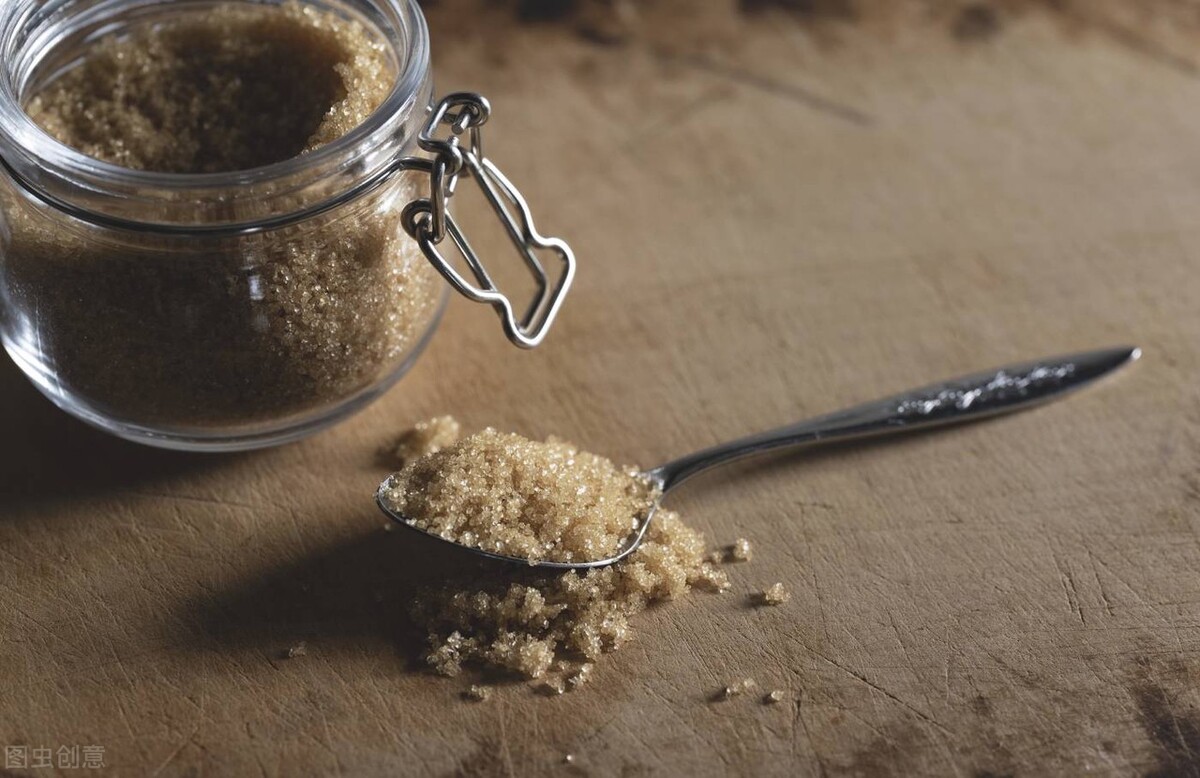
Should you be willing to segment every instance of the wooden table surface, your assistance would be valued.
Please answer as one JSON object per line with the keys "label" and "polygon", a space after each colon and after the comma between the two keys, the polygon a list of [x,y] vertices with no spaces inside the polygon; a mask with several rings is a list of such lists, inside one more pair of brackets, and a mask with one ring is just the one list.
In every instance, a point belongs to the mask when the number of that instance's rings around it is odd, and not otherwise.
{"label": "wooden table surface", "polygon": [[[234,456],[183,456],[130,446],[86,429],[45,403],[7,361],[0,371],[0,745],[100,745],[112,774],[825,775],[1198,774],[1200,769],[1200,302],[1200,12],[1194,3],[720,2],[652,1],[624,40],[589,13],[523,21],[508,5],[445,0],[430,8],[440,87],[484,90],[497,107],[489,150],[525,191],[546,231],[569,237],[580,258],[579,282],[545,347],[521,354],[505,342],[490,311],[456,299],[430,351],[392,392],[353,420],[295,446]],[[1028,357],[1127,342],[1145,347],[1144,360],[1106,385],[1029,414],[904,441],[778,459],[695,482],[674,504],[715,542],[752,539],[755,561],[731,568],[733,593],[692,596],[639,617],[637,641],[605,659],[584,691],[550,699],[515,684],[481,705],[460,700],[462,685],[420,671],[403,611],[415,584],[457,564],[458,557],[384,529],[369,495],[385,469],[376,452],[410,423],[437,413],[534,435],[560,434],[620,460],[648,464],[720,440],[954,374]],[[785,705],[709,701],[715,690],[743,675],[790,694]],[[795,593],[785,607],[752,609],[747,593],[780,579]],[[307,656],[280,658],[302,640]]]}

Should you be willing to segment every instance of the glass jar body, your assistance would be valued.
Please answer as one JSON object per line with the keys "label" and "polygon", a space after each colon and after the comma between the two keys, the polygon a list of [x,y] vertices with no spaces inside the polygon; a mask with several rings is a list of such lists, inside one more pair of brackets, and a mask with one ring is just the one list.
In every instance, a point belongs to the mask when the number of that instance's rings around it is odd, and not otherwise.
{"label": "glass jar body", "polygon": [[[446,292],[440,278],[401,227],[401,210],[413,196],[414,180],[398,174],[360,192],[354,188],[415,147],[414,127],[429,98],[428,58],[411,56],[427,40],[415,6],[408,2],[365,2],[337,3],[337,9],[370,22],[393,51],[398,89],[361,130],[303,158],[225,177],[136,174],[89,160],[11,120],[1,140],[7,169],[0,182],[0,339],[16,363],[53,402],[83,420],[129,439],[171,448],[229,450],[270,445],[303,436],[354,412],[384,391],[409,368],[435,329]],[[57,41],[54,51],[25,52],[26,60],[69,61],[73,53],[60,47],[87,44],[87,25],[111,31],[121,20],[199,10],[205,3],[109,2],[59,2],[57,22],[71,33],[43,37]],[[38,67],[11,66],[9,103],[0,94],[0,111],[11,112],[38,77]],[[37,45],[39,34],[26,34],[23,46]],[[20,160],[34,163],[23,175]],[[6,36],[17,29],[9,18]]]}
{"label": "glass jar body", "polygon": [[0,338],[16,362],[59,407],[119,435],[180,448],[240,448],[277,443],[315,430],[353,412],[382,392],[408,369],[434,329],[445,293],[441,279],[399,227],[399,211],[409,195],[403,181],[318,219],[251,236],[230,237],[138,235],[82,224],[27,197],[9,180],[0,196],[5,224],[0,256]]}

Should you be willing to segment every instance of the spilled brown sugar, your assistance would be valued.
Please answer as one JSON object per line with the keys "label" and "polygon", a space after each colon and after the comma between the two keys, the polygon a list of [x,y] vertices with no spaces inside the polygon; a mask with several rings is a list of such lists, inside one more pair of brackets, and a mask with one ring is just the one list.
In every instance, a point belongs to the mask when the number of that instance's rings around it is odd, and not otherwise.
{"label": "spilled brown sugar", "polygon": [[438,674],[457,676],[466,664],[512,672],[529,679],[545,679],[544,688],[553,693],[572,690],[586,682],[592,671],[589,664],[609,652],[619,649],[632,636],[631,619],[654,603],[680,598],[694,587],[721,593],[730,587],[726,575],[705,560],[705,540],[670,511],[658,511],[643,544],[629,558],[608,567],[581,572],[553,573],[516,569],[514,582],[485,578],[425,590],[414,599],[409,614],[426,635],[426,661]]}
{"label": "spilled brown sugar", "polygon": [[472,685],[463,695],[468,699],[477,702],[483,702],[491,698],[492,691],[491,687],[483,685]]}
{"label": "spilled brown sugar", "polygon": [[778,582],[768,587],[759,594],[757,599],[759,604],[767,606],[776,606],[784,604],[790,600],[791,596],[790,592],[786,589],[782,583]]}
{"label": "spilled brown sugar", "polygon": [[745,678],[736,681],[726,686],[723,691],[723,697],[727,699],[743,695],[751,691],[757,687],[756,681],[752,678]]}
{"label": "spilled brown sugar", "polygon": [[[730,587],[726,574],[708,561],[704,536],[686,526],[675,512],[658,510],[642,545],[626,559],[605,568],[561,573],[515,567],[493,567],[477,576],[422,590],[410,606],[410,617],[426,636],[426,662],[439,673],[454,677],[468,664],[539,680],[539,691],[555,695],[579,688],[591,679],[596,659],[621,647],[632,635],[631,619],[651,605],[681,597],[694,588],[721,593]],[[543,444],[489,429],[418,460],[403,471],[405,508],[422,498],[441,509],[430,514],[453,538],[470,531],[476,539],[503,544],[497,547],[585,553],[619,541],[628,531],[632,508],[648,497],[642,485],[632,482],[630,472],[557,439]],[[455,509],[470,513],[470,518],[456,517]],[[456,491],[454,496],[437,494],[438,490]]]}
{"label": "spilled brown sugar", "polygon": [[751,544],[747,539],[739,537],[729,549],[729,558],[733,561],[743,562],[751,560],[753,553]]}
{"label": "spilled brown sugar", "polygon": [[633,468],[620,468],[604,457],[582,451],[574,445],[553,437],[543,443],[489,428],[411,462],[393,477],[392,486],[380,495],[388,508],[407,518],[417,528],[461,544],[532,561],[582,562],[604,559],[617,553],[647,514],[656,496],[653,486]]}

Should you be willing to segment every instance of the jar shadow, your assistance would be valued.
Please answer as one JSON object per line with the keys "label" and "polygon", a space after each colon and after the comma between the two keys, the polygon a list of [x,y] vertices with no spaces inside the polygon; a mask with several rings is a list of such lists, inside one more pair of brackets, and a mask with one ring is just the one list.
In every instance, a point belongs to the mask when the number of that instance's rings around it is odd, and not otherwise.
{"label": "jar shadow", "polygon": [[[423,535],[401,529],[390,532],[379,530],[314,554],[295,563],[269,569],[229,589],[185,600],[179,618],[164,624],[171,644],[199,653],[257,651],[272,660],[286,660],[297,647],[326,656],[352,656],[381,650],[397,654],[399,666],[414,672],[428,669],[419,658],[427,634],[407,616],[410,605],[426,587],[491,578],[502,579],[505,573],[493,564]],[[181,621],[196,631],[181,645],[177,630]]]}
{"label": "jar shadow", "polygon": [[7,356],[0,354],[0,473],[0,521],[11,519],[21,506],[47,500],[98,495],[110,491],[230,463],[231,457],[159,450],[131,443],[94,429],[57,408],[34,387]]}

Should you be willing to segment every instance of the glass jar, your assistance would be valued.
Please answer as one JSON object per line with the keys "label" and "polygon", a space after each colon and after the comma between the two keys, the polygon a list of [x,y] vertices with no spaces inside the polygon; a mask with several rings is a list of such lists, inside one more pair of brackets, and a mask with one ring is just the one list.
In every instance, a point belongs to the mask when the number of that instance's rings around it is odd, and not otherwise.
{"label": "glass jar", "polygon": [[[366,122],[334,142],[283,162],[240,172],[184,175],[135,171],[99,161],[54,140],[24,112],[25,101],[74,62],[100,36],[229,3],[225,0],[7,0],[0,9],[0,277],[0,338],[15,362],[53,403],[89,423],[130,440],[169,448],[232,451],[281,443],[312,433],[361,409],[408,371],[436,328],[447,295],[443,277],[465,295],[497,307],[514,342],[527,348],[540,341],[570,283],[575,263],[564,243],[538,237],[519,194],[479,152],[478,126],[486,120],[486,100],[465,105],[460,95],[429,113],[431,85],[427,28],[414,0],[303,0],[303,4],[362,22],[383,41],[397,77],[392,92]],[[518,321],[444,209],[460,175],[476,178],[507,226],[511,237],[540,284],[539,300]],[[535,250],[561,247],[565,270],[556,285],[548,284]],[[476,282],[457,273],[436,247],[447,233],[462,251]],[[448,140],[433,137],[442,124],[452,130]],[[433,160],[410,157],[419,144]],[[424,187],[430,197],[413,200]]]}

